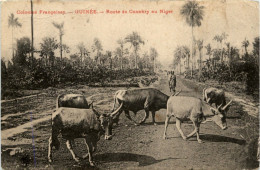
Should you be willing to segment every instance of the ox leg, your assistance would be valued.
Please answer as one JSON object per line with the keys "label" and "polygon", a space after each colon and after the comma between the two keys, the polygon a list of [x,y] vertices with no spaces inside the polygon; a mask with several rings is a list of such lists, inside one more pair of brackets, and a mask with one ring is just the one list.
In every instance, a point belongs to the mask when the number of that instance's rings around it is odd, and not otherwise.
{"label": "ox leg", "polygon": [[[49,139],[48,154],[48,160],[51,164],[52,160],[53,162],[52,157],[52,149],[54,145],[57,150],[58,150],[60,146],[59,140],[58,140],[56,131],[54,130],[53,129],[52,133],[51,137]],[[54,129],[56,128],[52,128]]]}
{"label": "ox leg", "polygon": [[187,134],[187,138],[190,138],[191,137],[196,133],[197,129],[195,127],[194,131],[192,131],[188,136]]}
{"label": "ox leg", "polygon": [[71,152],[73,159],[77,162],[81,161],[79,159],[74,152],[73,149],[71,142],[71,140],[67,140],[66,143],[68,150]]}
{"label": "ox leg", "polygon": [[187,137],[186,137],[181,129],[181,122],[177,117],[176,119],[176,126],[179,132],[184,140],[187,140]]}
{"label": "ox leg", "polygon": [[165,124],[165,128],[164,132],[163,139],[167,139],[167,129],[171,116],[169,115],[166,116]]}
{"label": "ox leg", "polygon": [[113,119],[113,123],[117,123],[116,124],[118,127],[119,118],[121,114],[123,111],[124,110],[120,110],[117,114],[115,118]]}
{"label": "ox leg", "polygon": [[195,127],[197,138],[198,143],[202,143],[202,141],[199,136],[199,133],[200,123],[196,122],[193,122],[193,123]]}
{"label": "ox leg", "polygon": [[85,138],[85,140],[88,151],[89,160],[90,166],[95,166],[92,156],[93,150],[93,148],[91,140],[90,140],[87,138]]}
{"label": "ox leg", "polygon": [[149,110],[145,110],[145,115],[143,119],[140,123],[141,124],[143,124],[149,116]]}
{"label": "ox leg", "polygon": [[[125,114],[125,115],[130,121],[134,122],[135,125],[138,125],[138,123],[133,120],[129,114],[129,110],[124,110]],[[136,115],[136,112],[133,113]]]}
{"label": "ox leg", "polygon": [[52,137],[50,137],[49,140],[48,153],[48,160],[51,164],[52,160],[52,148],[54,145],[53,144]]}
{"label": "ox leg", "polygon": [[155,111],[152,111],[152,121],[154,125],[158,125],[157,124],[155,121]]}

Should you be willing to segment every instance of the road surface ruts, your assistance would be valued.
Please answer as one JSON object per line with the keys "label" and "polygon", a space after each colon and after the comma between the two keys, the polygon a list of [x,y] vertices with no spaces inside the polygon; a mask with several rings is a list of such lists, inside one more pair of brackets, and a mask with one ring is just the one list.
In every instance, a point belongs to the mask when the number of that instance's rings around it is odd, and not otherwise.
{"label": "road surface ruts", "polygon": [[[225,131],[223,131],[216,125],[212,121],[201,125],[201,137],[205,143],[199,144],[194,137],[186,141],[181,138],[176,128],[174,118],[171,119],[171,123],[168,128],[168,136],[171,138],[167,140],[163,140],[164,123],[166,110],[162,109],[156,113],[156,121],[159,122],[157,126],[151,125],[151,115],[149,118],[146,125],[140,126],[121,127],[116,129],[116,135],[112,141],[108,141],[109,145],[106,141],[99,142],[101,147],[105,146],[109,147],[108,152],[111,159],[107,158],[100,166],[102,168],[126,168],[156,169],[160,168],[169,169],[235,169],[239,168],[239,166],[235,159],[235,155],[242,151],[245,143],[238,135],[234,133],[234,129],[231,127]],[[177,86],[176,90],[178,91],[182,89],[181,95],[193,96],[201,98],[202,92],[197,90],[186,87],[178,77],[177,79]],[[170,95],[167,81],[165,76],[162,76],[160,80],[154,86],[165,93]],[[194,129],[191,123],[183,123],[182,128],[185,134],[189,133]],[[103,157],[97,153],[97,157],[101,162]],[[117,156],[122,156],[119,161],[117,161]],[[126,157],[137,157],[137,160],[129,158]],[[144,114],[142,111],[138,114]],[[113,153],[121,153],[117,154],[113,155]]]}
{"label": "road surface ruts", "polygon": [[[237,121],[234,119],[228,119],[227,121],[229,128],[223,131],[216,125],[212,122],[207,122],[206,124],[202,124],[200,130],[202,139],[205,143],[199,144],[196,140],[196,136],[186,141],[183,140],[176,128],[174,118],[172,118],[168,127],[168,135],[169,139],[165,140],[163,138],[165,116],[166,110],[162,109],[156,113],[157,126],[152,125],[150,116],[144,125],[135,126],[122,114],[120,117],[119,126],[113,130],[114,136],[112,140],[106,142],[102,137],[98,144],[98,149],[94,155],[94,159],[99,169],[240,169],[239,161],[235,158],[244,150],[245,142],[241,138],[237,132],[240,126],[232,126],[232,122]],[[43,169],[47,168],[60,169],[89,169],[87,162],[80,166],[75,163],[70,153],[67,149],[64,140],[61,140],[61,149],[58,151],[54,150],[54,160],[53,164],[48,166],[47,158],[48,140],[51,131],[50,120],[35,126],[33,130],[35,145],[35,151],[36,168],[33,162],[27,167],[30,169]],[[177,77],[177,92],[182,88],[182,92],[178,95],[193,96],[201,98],[202,92],[196,88],[192,88],[185,86],[185,82]],[[99,105],[95,105],[99,111],[112,109],[114,91],[107,91],[107,94],[102,97],[103,102]],[[170,96],[166,75],[160,75],[161,78],[153,86]],[[82,139],[76,139],[76,152],[80,155],[86,152],[86,147]],[[194,128],[191,123],[183,122],[182,127],[185,134],[190,133]],[[30,143],[19,147],[26,148],[31,159],[34,160],[32,146]],[[131,112],[132,118],[140,121],[144,115],[144,111],[139,111],[135,118]],[[27,139],[31,139],[31,130],[18,136]],[[12,167],[14,157],[4,162],[7,167]]]}

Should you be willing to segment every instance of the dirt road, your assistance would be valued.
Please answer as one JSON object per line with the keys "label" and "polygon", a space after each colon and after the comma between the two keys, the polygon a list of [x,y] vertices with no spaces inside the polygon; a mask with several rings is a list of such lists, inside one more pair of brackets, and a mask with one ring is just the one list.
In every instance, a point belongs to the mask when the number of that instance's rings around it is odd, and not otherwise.
{"label": "dirt road", "polygon": [[[186,141],[181,138],[175,126],[175,119],[172,117],[168,130],[169,139],[165,140],[163,138],[165,116],[166,110],[162,109],[156,113],[157,126],[151,125],[151,115],[144,125],[140,126],[135,126],[122,114],[120,118],[119,126],[112,131],[115,135],[111,141],[100,140],[98,144],[98,149],[94,156],[98,169],[240,169],[244,167],[245,149],[247,145],[246,140],[242,138],[240,133],[244,126],[240,122],[238,113],[241,108],[232,104],[230,111],[230,115],[227,121],[229,128],[224,131],[211,121],[201,125],[201,138],[205,143],[199,144],[196,140],[196,136]],[[75,163],[66,147],[64,140],[62,140],[60,150],[54,152],[54,163],[48,166],[47,159],[47,146],[51,128],[50,121],[44,121],[33,125],[33,130],[28,124],[27,131],[12,136],[8,138],[9,142],[5,142],[2,146],[2,150],[11,147],[20,147],[24,149],[23,153],[11,156],[7,153],[2,153],[2,168],[22,168],[23,164],[31,169],[50,169],[89,169],[87,161],[80,166]],[[115,91],[123,88],[106,88],[101,90],[100,96],[95,96],[90,100],[99,101],[95,106],[101,112],[108,112],[112,108],[113,100],[113,95]],[[188,85],[178,77],[177,82],[177,91],[183,89],[180,95],[193,96],[201,98],[202,93],[200,87]],[[161,75],[160,79],[153,86],[165,93],[170,95],[165,75]],[[80,156],[87,150],[82,138],[75,141],[77,146],[76,151]],[[192,132],[193,128],[192,123],[186,122],[182,124],[182,128],[185,134]],[[144,111],[140,111],[135,118],[133,114],[130,114],[134,119],[140,121],[144,115]],[[50,118],[50,113],[47,113],[43,119]]]}

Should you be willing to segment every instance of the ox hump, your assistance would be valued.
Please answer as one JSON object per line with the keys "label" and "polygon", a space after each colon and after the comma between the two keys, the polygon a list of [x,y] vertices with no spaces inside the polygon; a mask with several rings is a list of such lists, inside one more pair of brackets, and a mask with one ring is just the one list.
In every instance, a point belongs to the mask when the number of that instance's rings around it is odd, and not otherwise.
{"label": "ox hump", "polygon": [[64,99],[66,100],[77,97],[83,97],[83,95],[79,94],[69,94],[65,95]]}

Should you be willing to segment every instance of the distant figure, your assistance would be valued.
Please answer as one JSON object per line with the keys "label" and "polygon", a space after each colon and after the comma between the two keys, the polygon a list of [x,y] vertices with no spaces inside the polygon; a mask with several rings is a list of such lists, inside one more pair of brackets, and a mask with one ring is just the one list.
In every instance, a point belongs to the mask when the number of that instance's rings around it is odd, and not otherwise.
{"label": "distant figure", "polygon": [[167,71],[167,80],[170,88],[170,81],[171,75],[171,71]]}
{"label": "distant figure", "polygon": [[175,93],[176,92],[175,87],[176,89],[176,77],[173,70],[172,72],[171,70],[171,74],[169,83],[170,93],[171,91]]}

